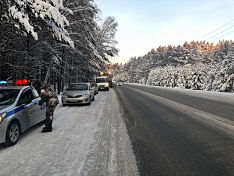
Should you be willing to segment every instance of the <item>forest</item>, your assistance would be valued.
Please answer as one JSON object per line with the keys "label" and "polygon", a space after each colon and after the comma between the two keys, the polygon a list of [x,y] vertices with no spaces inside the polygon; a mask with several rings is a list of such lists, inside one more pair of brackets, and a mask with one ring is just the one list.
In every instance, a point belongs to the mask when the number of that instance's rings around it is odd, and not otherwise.
{"label": "forest", "polygon": [[215,44],[204,41],[198,41],[186,42],[182,45],[176,46],[161,46],[156,49],[152,49],[150,52],[143,56],[138,58],[134,57],[130,59],[130,61],[125,64],[114,64],[115,80],[121,80],[125,82],[137,83],[150,85],[170,87],[177,87],[196,90],[203,90],[225,92],[234,92],[234,84],[233,86],[234,78],[234,45],[233,41],[226,41],[222,40]]}
{"label": "forest", "polygon": [[91,79],[101,70],[105,69],[105,65],[109,62],[108,58],[118,54],[118,50],[116,46],[115,36],[118,24],[114,17],[101,18],[101,12],[93,0],[28,0],[0,0],[0,80],[28,79],[33,80],[39,80],[50,85],[54,85],[54,88],[62,91],[65,84],[78,81],[87,81]]}

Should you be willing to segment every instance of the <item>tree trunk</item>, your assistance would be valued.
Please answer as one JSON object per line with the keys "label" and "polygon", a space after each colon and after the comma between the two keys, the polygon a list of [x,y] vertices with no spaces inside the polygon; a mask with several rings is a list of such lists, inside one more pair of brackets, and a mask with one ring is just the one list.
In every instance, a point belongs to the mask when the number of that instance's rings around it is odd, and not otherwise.
{"label": "tree trunk", "polygon": [[49,77],[50,73],[50,67],[48,67],[47,71],[44,82],[45,83],[47,84],[48,82]]}

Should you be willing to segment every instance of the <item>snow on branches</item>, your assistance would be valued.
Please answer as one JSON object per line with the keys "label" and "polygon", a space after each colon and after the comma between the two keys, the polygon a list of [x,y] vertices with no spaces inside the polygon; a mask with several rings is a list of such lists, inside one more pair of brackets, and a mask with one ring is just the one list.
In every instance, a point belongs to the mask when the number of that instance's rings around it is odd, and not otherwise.
{"label": "snow on branches", "polygon": [[[42,29],[41,25],[45,25],[46,24],[52,31],[52,35],[56,38],[61,41],[63,40],[68,43],[71,47],[75,47],[73,42],[69,36],[67,31],[64,27],[69,26],[69,22],[66,18],[61,12],[64,11],[71,13],[71,10],[64,8],[63,4],[63,0],[10,0],[8,1],[7,1],[9,16],[14,19],[14,26],[22,30],[26,30],[27,32],[28,33],[32,35],[35,40],[38,40],[38,34],[35,28],[40,29]],[[38,20],[44,22],[42,24],[37,21]]]}
{"label": "snow on branches", "polygon": [[160,47],[155,50],[154,49],[144,56],[136,58],[132,58],[130,61],[123,65],[117,66],[114,70],[115,80],[120,80],[135,83],[141,83],[150,85],[170,87],[177,87],[196,90],[218,91],[223,92],[234,92],[234,41],[220,41],[216,45],[203,41],[201,42],[187,42],[182,46],[176,46]]}

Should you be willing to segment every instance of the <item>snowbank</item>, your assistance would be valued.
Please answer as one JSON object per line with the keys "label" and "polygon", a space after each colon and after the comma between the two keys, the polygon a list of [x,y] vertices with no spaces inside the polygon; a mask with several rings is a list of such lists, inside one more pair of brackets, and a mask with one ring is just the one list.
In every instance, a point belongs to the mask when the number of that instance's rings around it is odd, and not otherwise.
{"label": "snowbank", "polygon": [[199,97],[206,99],[209,99],[219,101],[230,103],[234,104],[234,93],[220,92],[211,91],[199,90],[194,90],[186,89],[175,87],[174,88],[170,87],[156,86],[148,85],[133,83],[125,83],[125,84],[138,86],[142,86],[154,88],[159,89],[166,89],[170,91],[175,91],[179,93],[181,93],[192,96]]}

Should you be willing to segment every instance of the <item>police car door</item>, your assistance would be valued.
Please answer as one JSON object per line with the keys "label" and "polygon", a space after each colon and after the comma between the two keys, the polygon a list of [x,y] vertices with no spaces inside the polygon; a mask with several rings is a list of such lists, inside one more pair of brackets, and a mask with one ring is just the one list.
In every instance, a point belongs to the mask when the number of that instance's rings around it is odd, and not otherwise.
{"label": "police car door", "polygon": [[32,117],[33,107],[32,101],[34,97],[33,98],[33,94],[30,88],[28,88],[24,90],[21,95],[18,101],[17,106],[22,108],[21,116],[19,117],[22,119],[19,119],[23,125],[25,129],[23,130],[25,130],[31,127],[32,125],[32,119],[31,121]]}
{"label": "police car door", "polygon": [[46,113],[46,103],[45,103],[41,106],[38,105],[40,98],[38,93],[36,89],[32,88],[32,93],[33,91],[34,98],[32,102],[34,107],[33,106],[32,119],[34,125],[45,120],[46,116],[45,117]]}

